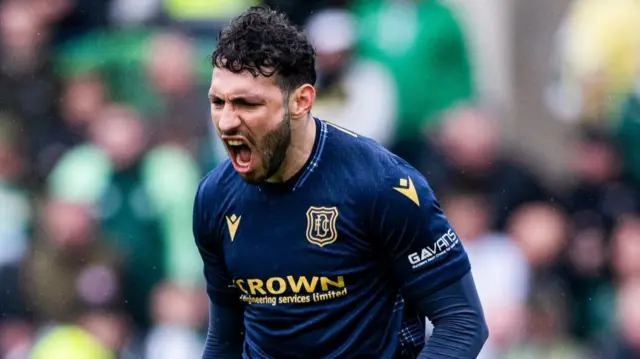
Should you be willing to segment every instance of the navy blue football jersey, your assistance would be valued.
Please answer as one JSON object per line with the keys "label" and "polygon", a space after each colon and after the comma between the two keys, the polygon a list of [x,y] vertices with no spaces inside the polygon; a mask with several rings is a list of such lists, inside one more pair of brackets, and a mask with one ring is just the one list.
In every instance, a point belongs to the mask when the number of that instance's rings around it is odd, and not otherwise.
{"label": "navy blue football jersey", "polygon": [[203,260],[208,294],[212,302],[220,304],[243,302],[245,329],[244,358],[398,358],[404,345],[420,337],[423,324],[415,313],[407,313],[404,306],[456,281],[470,271],[470,264],[461,242],[447,220],[425,178],[409,165],[374,141],[315,118],[317,128],[313,151],[303,169],[285,183],[246,184],[227,160],[204,178],[198,189],[194,211],[194,235]]}

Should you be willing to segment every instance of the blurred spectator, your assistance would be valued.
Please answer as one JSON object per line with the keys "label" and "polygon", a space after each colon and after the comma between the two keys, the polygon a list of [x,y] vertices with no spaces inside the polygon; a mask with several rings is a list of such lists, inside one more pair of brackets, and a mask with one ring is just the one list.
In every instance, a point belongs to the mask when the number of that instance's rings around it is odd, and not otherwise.
{"label": "blurred spectator", "polygon": [[403,0],[399,1],[381,0],[353,1],[353,8],[358,20],[358,53],[367,59],[378,61],[390,70],[395,80],[397,92],[396,97],[397,101],[396,128],[397,144],[393,148],[412,164],[416,162],[415,156],[409,157],[412,153],[412,147],[420,147],[424,130],[438,119],[441,113],[461,102],[467,102],[474,97],[472,79],[472,72],[465,39],[460,24],[451,10],[440,1],[428,0]]}
{"label": "blurred spectator", "polygon": [[526,339],[509,349],[501,358],[508,359],[535,359],[539,358],[552,359],[581,359],[590,358],[590,353],[577,343],[573,342],[566,334],[566,306],[559,302],[557,297],[546,295],[546,293],[536,293],[534,300],[530,303],[524,330],[527,334]]}
{"label": "blurred spectator", "polygon": [[210,105],[205,101],[201,101],[202,93],[206,93],[207,89],[196,81],[196,75],[192,67],[196,54],[192,45],[188,38],[178,33],[163,33],[154,37],[150,46],[145,64],[147,77],[152,87],[152,92],[154,107],[149,119],[153,122],[155,141],[161,143],[171,143],[188,149],[195,155],[199,155],[199,145],[209,139],[209,129],[206,121]]}
{"label": "blurred spectator", "polygon": [[431,134],[422,151],[417,150],[416,154],[421,157],[416,167],[429,178],[430,184],[438,196],[445,196],[449,193],[472,191],[485,194],[490,204],[491,218],[491,229],[502,230],[510,214],[525,203],[545,199],[546,192],[539,180],[521,163],[505,155],[498,124],[488,111],[473,107],[454,109],[446,115],[438,129]]}
{"label": "blurred spectator", "polygon": [[179,286],[169,284],[165,284],[158,287],[154,293],[151,306],[155,325],[148,335],[145,348],[146,358],[166,359],[180,357],[200,357],[204,341],[198,330],[206,323],[208,310],[208,300],[205,295],[200,295]]}
{"label": "blurred spectator", "polygon": [[640,306],[637,305],[640,301],[640,283],[638,278],[622,284],[618,292],[618,308],[614,314],[618,325],[616,335],[613,339],[606,343],[602,357],[608,359],[629,359],[640,358]]}
{"label": "blurred spectator", "polygon": [[58,109],[61,121],[47,133],[46,148],[41,148],[34,164],[36,167],[35,171],[45,177],[49,174],[56,162],[71,148],[84,142],[88,136],[88,130],[97,113],[105,106],[108,99],[108,95],[100,78],[92,73],[86,75],[70,77],[63,80]]}
{"label": "blurred spectator", "polygon": [[612,324],[611,315],[605,308],[613,305],[614,290],[608,265],[609,261],[608,238],[614,227],[621,218],[640,209],[637,188],[624,180],[622,163],[617,146],[606,132],[601,129],[586,126],[578,135],[571,148],[572,159],[571,164],[575,181],[568,192],[566,206],[569,214],[572,237],[568,245],[566,258],[568,266],[566,270],[569,297],[572,301],[573,322],[572,331],[576,337],[593,340],[609,332]]}
{"label": "blurred spectator", "polygon": [[317,97],[312,110],[314,116],[331,122],[362,135],[372,138],[385,145],[390,145],[393,133],[396,109],[395,102],[395,84],[387,69],[373,61],[363,60],[354,54],[356,23],[352,15],[345,10],[329,9],[313,14],[306,27],[309,38],[316,50],[317,56],[316,61],[318,74],[317,87]]}
{"label": "blurred spectator", "polygon": [[522,206],[512,216],[508,225],[508,233],[521,249],[531,271],[530,295],[527,304],[526,316],[523,322],[525,335],[524,341],[514,343],[505,355],[505,358],[557,358],[562,359],[585,358],[586,353],[569,335],[571,315],[569,310],[572,304],[567,298],[565,268],[562,256],[566,248],[569,234],[565,213],[558,207],[550,204],[537,202]]}
{"label": "blurred spectator", "polygon": [[640,297],[640,263],[638,259],[640,255],[640,217],[636,214],[620,218],[612,234],[612,253],[611,260],[617,285],[617,299],[611,307],[618,309],[613,313],[609,312],[615,324],[614,330],[608,332],[609,336],[603,337],[600,341],[603,345],[603,357],[609,359],[640,358],[640,315],[638,304]]}
{"label": "blurred spectator", "polygon": [[610,334],[613,322],[609,308],[614,307],[614,290],[608,266],[610,256],[606,241],[607,237],[605,232],[597,225],[585,225],[575,224],[572,230],[572,237],[569,242],[564,259],[567,265],[565,269],[566,287],[566,295],[570,303],[570,313],[569,317],[571,334],[577,339],[588,341],[595,341]]}
{"label": "blurred spectator", "polygon": [[534,283],[531,283],[534,287],[538,284],[545,286],[554,282],[557,278],[561,256],[567,244],[567,239],[569,234],[565,214],[560,208],[548,203],[536,202],[522,206],[510,217],[507,227],[507,232],[520,248],[532,271]]}
{"label": "blurred spectator", "polygon": [[618,147],[608,134],[602,130],[591,128],[585,128],[579,135],[574,145],[570,147],[572,158],[571,164],[574,176],[574,184],[567,199],[568,210],[578,221],[580,217],[588,216],[591,224],[601,223],[604,230],[610,230],[615,220],[626,214],[640,210],[640,199],[637,186],[627,183],[623,176],[623,166]]}
{"label": "blurred spectator", "polygon": [[91,207],[52,199],[45,204],[39,221],[43,225],[37,232],[33,247],[24,264],[22,279],[27,306],[39,321],[46,323],[53,322],[70,322],[78,317],[83,308],[94,307],[111,307],[119,305],[122,297],[119,264],[120,260],[102,242],[92,217]]}
{"label": "blurred spectator", "polygon": [[137,358],[141,358],[140,340],[135,336],[131,327],[131,322],[126,314],[116,310],[97,310],[89,310],[80,315],[76,321],[77,325],[93,336],[107,349],[121,359]]}
{"label": "blurred spectator", "polygon": [[143,328],[148,326],[148,298],[154,286],[167,276],[172,279],[192,284],[200,280],[197,254],[190,242],[183,241],[191,234],[190,219],[194,190],[199,178],[198,170],[190,158],[180,147],[170,146],[149,147],[149,135],[144,124],[135,112],[128,108],[113,104],[103,111],[91,127],[91,137],[95,144],[82,145],[68,152],[53,172],[50,183],[52,195],[76,202],[96,205],[106,237],[124,257],[124,296],[137,324]]}
{"label": "blurred spectator", "polygon": [[613,265],[616,277],[620,284],[631,281],[640,277],[640,262],[638,260],[640,253],[640,217],[636,216],[621,218],[612,235],[612,247]]}
{"label": "blurred spectator", "polygon": [[116,32],[93,33],[76,41],[69,43],[61,52],[59,59],[60,72],[68,77],[91,78],[99,75],[105,87],[105,94],[114,101],[132,106],[150,126],[150,139],[153,143],[162,142],[172,142],[189,150],[198,161],[201,167],[209,168],[216,163],[211,160],[210,152],[212,131],[210,127],[208,102],[201,101],[202,93],[206,93],[210,80],[210,64],[202,49],[197,46],[198,42],[177,31],[155,32],[144,29],[131,29]]}
{"label": "blurred spectator", "polygon": [[44,13],[37,11],[29,1],[8,0],[0,3],[0,108],[5,112],[9,113],[19,129],[30,135],[24,139],[28,150],[30,169],[39,179],[46,176],[48,168],[60,155],[62,151],[55,146],[55,136],[60,122],[57,112],[56,97],[59,91],[59,79],[55,76],[52,64],[50,37],[51,31]]}
{"label": "blurred spectator", "polygon": [[105,106],[108,99],[108,94],[102,79],[96,74],[87,73],[65,79],[65,84],[61,99],[62,103],[61,109],[61,113],[68,126],[80,132],[84,138],[87,134],[86,132],[99,111]]}
{"label": "blurred spectator", "polygon": [[6,318],[0,322],[0,357],[8,359],[24,359],[28,358],[33,345],[35,335],[33,327],[27,322],[20,319],[14,318],[7,320]]}

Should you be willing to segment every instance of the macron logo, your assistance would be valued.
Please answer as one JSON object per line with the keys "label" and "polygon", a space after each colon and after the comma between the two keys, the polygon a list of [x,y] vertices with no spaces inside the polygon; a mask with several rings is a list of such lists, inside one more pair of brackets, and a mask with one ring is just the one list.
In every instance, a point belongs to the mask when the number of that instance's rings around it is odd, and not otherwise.
{"label": "macron logo", "polygon": [[430,246],[423,248],[421,251],[412,253],[407,257],[413,269],[416,269],[423,266],[448,252],[459,242],[459,238],[451,228],[446,233]]}
{"label": "macron logo", "polygon": [[228,228],[231,241],[233,241],[235,237],[241,217],[242,216],[237,216],[233,213],[230,217],[225,215],[226,219]]}
{"label": "macron logo", "polygon": [[417,192],[413,183],[410,177],[405,178],[401,178],[399,184],[401,185],[398,187],[393,187],[393,189],[404,195],[412,201],[418,206],[420,206],[420,203]]}

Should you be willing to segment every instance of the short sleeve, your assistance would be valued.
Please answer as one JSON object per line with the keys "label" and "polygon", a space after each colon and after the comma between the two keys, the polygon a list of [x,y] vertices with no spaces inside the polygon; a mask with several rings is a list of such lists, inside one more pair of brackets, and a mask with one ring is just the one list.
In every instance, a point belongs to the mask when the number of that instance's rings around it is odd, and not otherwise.
{"label": "short sleeve", "polygon": [[204,190],[206,179],[199,185],[194,203],[193,218],[193,233],[197,247],[204,264],[204,272],[207,288],[207,292],[211,302],[221,305],[231,305],[239,303],[238,299],[238,295],[233,284],[233,280],[227,269],[224,259],[222,243],[215,225],[215,208],[205,207],[202,203],[212,203],[212,201],[206,201]]}
{"label": "short sleeve", "polygon": [[404,297],[417,300],[458,280],[470,271],[470,265],[468,257],[460,239],[448,221],[426,180],[420,173],[406,164],[400,163],[390,170],[383,187],[378,189],[373,206],[372,226],[385,254],[389,259],[396,280],[400,283]]}

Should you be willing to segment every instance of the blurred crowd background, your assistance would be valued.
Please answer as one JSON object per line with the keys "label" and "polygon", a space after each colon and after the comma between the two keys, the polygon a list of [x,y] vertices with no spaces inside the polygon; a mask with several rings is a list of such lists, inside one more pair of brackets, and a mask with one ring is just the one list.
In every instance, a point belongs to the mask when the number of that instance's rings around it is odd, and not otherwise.
{"label": "blurred crowd background", "polygon": [[[377,140],[424,172],[469,252],[492,335],[480,358],[625,359],[640,358],[640,1],[628,0],[264,0],[268,4],[286,11],[297,24],[304,26],[318,53],[318,99],[312,113]],[[220,26],[258,0],[1,0],[0,5],[0,359],[132,359],[199,358],[207,323],[207,299],[204,293],[201,264],[190,233],[192,201],[199,179],[225,156],[211,128],[207,94],[211,69],[209,60]]]}

